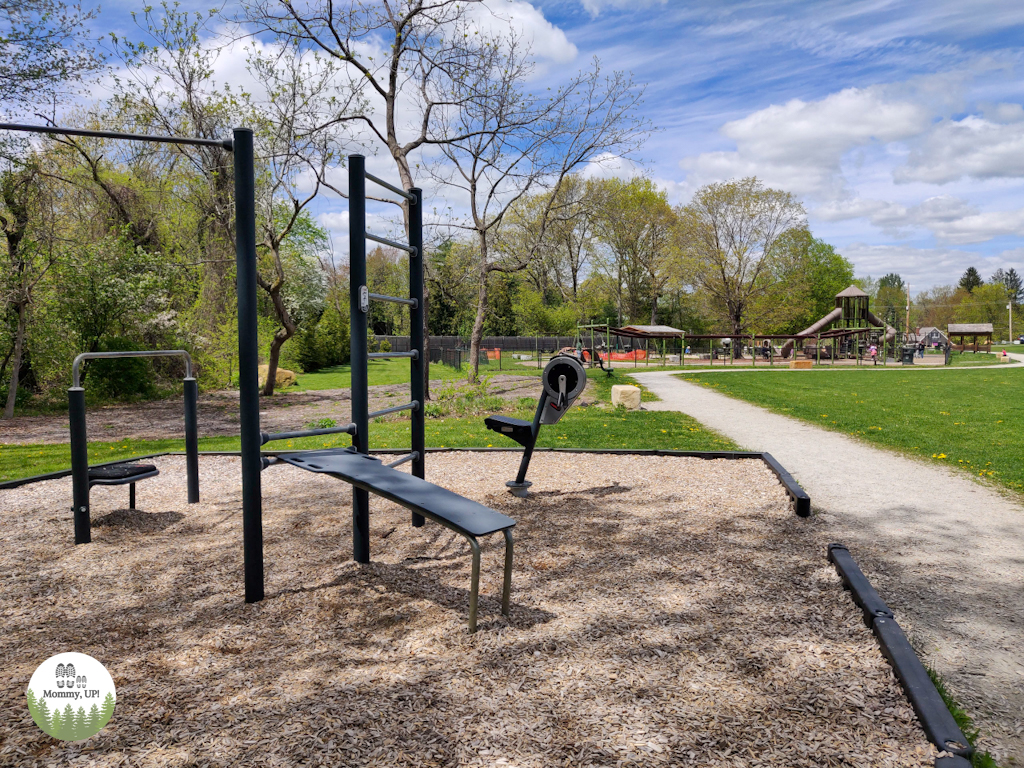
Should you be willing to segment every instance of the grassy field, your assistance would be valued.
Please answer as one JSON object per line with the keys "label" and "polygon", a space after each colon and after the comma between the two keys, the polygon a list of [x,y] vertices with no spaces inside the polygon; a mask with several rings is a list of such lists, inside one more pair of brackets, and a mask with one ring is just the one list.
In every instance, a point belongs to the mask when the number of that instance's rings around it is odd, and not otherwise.
{"label": "grassy field", "polygon": [[[738,446],[683,414],[660,412],[627,412],[610,408],[608,404],[612,383],[631,383],[623,377],[608,378],[602,374],[592,377],[595,405],[574,408],[556,425],[542,428],[538,442],[540,447],[615,448],[681,450],[735,450]],[[71,465],[69,445],[0,445],[0,482],[65,469]],[[426,439],[427,447],[516,447],[516,443],[484,428],[483,416],[427,419]],[[116,442],[90,442],[90,463],[119,460],[154,453],[184,450],[183,440],[124,440]],[[410,444],[409,419],[395,417],[375,420],[370,427],[370,447],[406,450]],[[279,450],[337,447],[350,444],[349,436],[339,435],[301,439],[272,445]],[[200,438],[200,451],[236,451],[239,447],[238,437]],[[334,388],[338,379],[348,375],[347,370],[314,374],[311,389]],[[512,414],[526,419],[532,418],[534,404],[525,402]],[[432,370],[450,371],[460,378],[458,372],[444,366],[432,366]],[[378,369],[378,379],[393,372]],[[402,383],[397,380],[375,382],[371,376],[371,383]]]}
{"label": "grassy field", "polygon": [[870,368],[856,369],[816,370],[800,373],[738,373],[727,376],[684,375],[683,378],[786,415],[795,416],[830,430],[850,434],[883,447],[891,448],[993,480],[1017,492],[1024,492],[1024,373],[1019,368],[930,372],[922,370],[880,374]]}
{"label": "grassy field", "polygon": [[[312,391],[334,389],[346,389],[351,387],[351,370],[349,365],[340,365],[327,368],[311,373],[299,374],[296,385],[286,391]],[[368,362],[368,382],[370,386],[408,383],[410,379],[410,363],[405,358],[394,360],[373,360]],[[449,366],[441,364],[431,364],[430,369],[431,380],[456,380],[465,378],[465,374]]]}

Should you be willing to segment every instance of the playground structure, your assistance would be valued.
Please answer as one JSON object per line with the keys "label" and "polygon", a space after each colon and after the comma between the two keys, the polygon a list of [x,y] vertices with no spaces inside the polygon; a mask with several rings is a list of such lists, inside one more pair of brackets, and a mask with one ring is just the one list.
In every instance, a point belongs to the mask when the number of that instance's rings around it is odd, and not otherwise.
{"label": "playground structure", "polygon": [[511,494],[526,499],[531,483],[525,479],[541,425],[555,425],[568,410],[583,391],[587,381],[586,372],[578,358],[561,354],[552,359],[545,368],[542,377],[542,391],[532,422],[502,415],[491,415],[484,420],[488,429],[505,435],[525,447],[516,479],[505,483]]}
{"label": "playground structure", "polygon": [[881,357],[884,362],[887,358],[887,351],[890,347],[894,352],[898,346],[898,331],[871,312],[869,306],[870,298],[868,294],[852,284],[835,296],[835,309],[793,337],[782,346],[780,354],[783,359],[787,359],[792,355],[797,341],[814,340],[814,352],[809,354],[805,345],[804,356],[823,356],[829,359],[861,359],[870,346],[881,347]]}
{"label": "playground structure", "polygon": [[94,485],[129,485],[129,509],[136,509],[136,482],[156,476],[160,473],[154,465],[125,462],[89,468],[88,443],[85,413],[85,391],[81,384],[81,364],[87,360],[136,358],[164,356],[180,356],[184,358],[186,370],[183,385],[188,504],[199,503],[197,402],[198,392],[197,382],[192,373],[191,356],[184,350],[151,350],[147,351],[119,351],[82,353],[75,358],[72,367],[72,387],[68,390],[72,477],[74,531],[76,544],[91,543],[90,488]]}

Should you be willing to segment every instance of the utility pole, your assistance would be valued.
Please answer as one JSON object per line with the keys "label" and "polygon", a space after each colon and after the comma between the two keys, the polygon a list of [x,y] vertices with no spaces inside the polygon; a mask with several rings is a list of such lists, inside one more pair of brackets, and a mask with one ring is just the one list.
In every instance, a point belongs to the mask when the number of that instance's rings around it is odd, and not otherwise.
{"label": "utility pole", "polygon": [[910,315],[910,285],[911,284],[907,283],[906,300],[906,329],[905,333],[909,336],[910,323],[909,325]]}
{"label": "utility pole", "polygon": [[1007,306],[1008,312],[1009,326],[1009,330],[1008,334],[1010,343],[1013,343],[1012,315],[1012,299]]}

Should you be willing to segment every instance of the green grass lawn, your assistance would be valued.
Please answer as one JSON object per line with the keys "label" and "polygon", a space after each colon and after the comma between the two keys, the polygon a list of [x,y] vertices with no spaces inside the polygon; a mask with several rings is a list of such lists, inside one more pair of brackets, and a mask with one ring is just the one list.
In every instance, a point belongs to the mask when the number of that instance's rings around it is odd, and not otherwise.
{"label": "green grass lawn", "polygon": [[[333,389],[346,389],[351,387],[351,370],[349,365],[340,365],[327,368],[311,373],[300,374],[297,379],[297,385],[285,391],[311,391]],[[368,362],[368,382],[370,386],[410,383],[410,365],[407,359],[395,360],[373,360]],[[430,364],[430,380],[456,380],[465,378],[465,374],[444,364]]]}
{"label": "green grass lawn", "polygon": [[869,367],[858,369],[815,370],[798,373],[738,373],[727,376],[682,375],[686,379],[779,413],[795,416],[830,430],[854,435],[871,443],[921,457],[991,479],[1015,491],[1024,493],[1024,373],[1019,369],[992,369],[936,372],[921,370],[881,374]]}
{"label": "green grass lawn", "polygon": [[[611,384],[632,382],[624,376],[609,378],[601,373],[591,378],[594,383],[593,396],[599,404],[571,410],[557,425],[543,427],[538,440],[539,447],[686,450],[735,450],[739,447],[722,436],[708,430],[687,415],[667,412],[627,412],[609,408]],[[70,450],[68,444],[28,445],[0,445],[0,482],[66,469],[70,466]],[[426,439],[427,447],[518,447],[514,442],[484,428],[483,416],[427,419]],[[124,440],[115,442],[91,442],[89,449],[90,463],[120,460],[147,454],[184,450],[183,440]],[[370,424],[370,448],[408,450],[410,443],[409,418],[386,417]],[[301,450],[350,445],[350,437],[342,434],[294,440],[269,446],[278,450]],[[200,451],[238,451],[238,437],[200,438]],[[311,375],[322,377],[312,383],[324,386],[311,388],[334,388],[327,377],[348,376],[346,371]],[[532,419],[534,404],[525,404],[512,414],[525,419]],[[462,374],[444,366],[432,366],[432,371],[441,369],[462,379]]]}

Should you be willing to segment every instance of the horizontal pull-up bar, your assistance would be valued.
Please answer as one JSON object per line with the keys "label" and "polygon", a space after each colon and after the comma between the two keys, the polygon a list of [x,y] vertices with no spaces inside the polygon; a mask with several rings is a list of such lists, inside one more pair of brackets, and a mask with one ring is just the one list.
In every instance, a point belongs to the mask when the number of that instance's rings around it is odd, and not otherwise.
{"label": "horizontal pull-up bar", "polygon": [[0,123],[0,130],[6,130],[50,134],[127,140],[202,146],[216,146],[233,152],[233,139],[207,139],[187,137],[152,135],[70,128],[54,126],[40,126],[5,123]]}
{"label": "horizontal pull-up bar", "polygon": [[186,367],[186,379],[192,379],[192,361],[188,352],[184,350],[141,350],[139,351],[118,351],[81,353],[74,360],[72,368],[73,380],[73,387],[80,388],[80,363],[85,360],[96,359],[107,359],[166,356],[184,356]]}
{"label": "horizontal pull-up bar", "polygon": [[415,257],[418,255],[415,247],[375,235],[368,232],[364,234],[366,238],[373,241],[408,252],[411,256]]}
{"label": "horizontal pull-up bar", "polygon": [[420,407],[420,403],[414,400],[409,403],[391,407],[374,412],[369,413],[367,418],[370,419],[389,414],[407,410],[417,411]]}
{"label": "horizontal pull-up bar", "polygon": [[417,299],[413,298],[408,299],[404,298],[372,293],[368,293],[368,298],[374,300],[383,301],[407,305],[415,308],[419,305]]}
{"label": "horizontal pull-up bar", "polygon": [[420,459],[420,453],[417,451],[413,451],[386,465],[388,467],[393,468],[409,461]]}
{"label": "horizontal pull-up bar", "polygon": [[364,173],[365,178],[397,194],[407,200],[411,203],[415,203],[415,196],[365,171]]}
{"label": "horizontal pull-up bar", "polygon": [[419,354],[417,350],[413,350],[409,352],[394,352],[372,353],[367,355],[367,359],[380,359],[403,358],[410,358],[415,360],[419,359]]}
{"label": "horizontal pull-up bar", "polygon": [[342,426],[330,428],[276,433],[270,434],[263,432],[260,433],[261,445],[274,441],[341,433],[355,434],[356,430],[356,424],[350,423]]}

